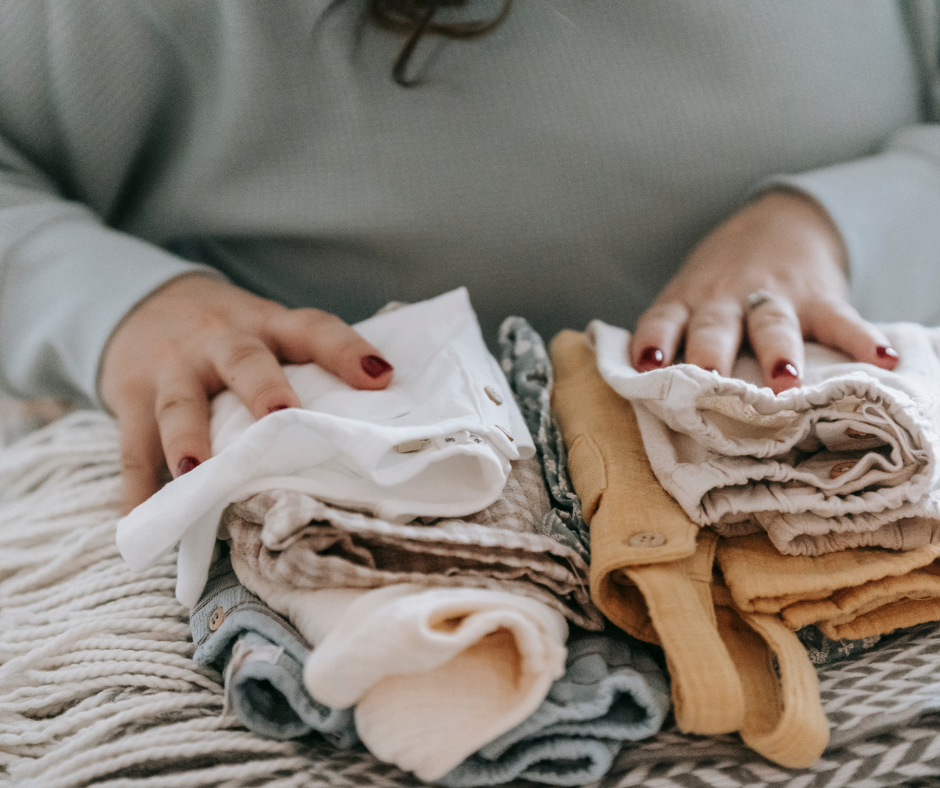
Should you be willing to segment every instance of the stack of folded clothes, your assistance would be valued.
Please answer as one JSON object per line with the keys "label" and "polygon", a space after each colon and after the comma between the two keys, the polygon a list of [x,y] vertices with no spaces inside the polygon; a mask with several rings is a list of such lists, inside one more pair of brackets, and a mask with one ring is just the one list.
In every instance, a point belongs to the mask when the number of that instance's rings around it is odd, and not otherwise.
{"label": "stack of folded clothes", "polygon": [[822,752],[829,737],[814,670],[795,631],[807,626],[817,663],[829,650],[832,638],[872,641],[898,628],[940,619],[936,561],[940,530],[937,449],[940,332],[909,325],[884,327],[903,360],[893,373],[849,361],[823,348],[808,346],[805,386],[776,395],[760,386],[757,363],[745,357],[738,362],[733,380],[684,364],[640,375],[628,365],[626,331],[595,322],[587,335],[564,331],[551,346],[557,382],[552,400],[569,450],[569,470],[591,528],[593,600],[611,620],[638,638],[663,645],[670,673],[677,725],[688,733],[739,732],[746,744],[780,765],[808,767]]}
{"label": "stack of folded clothes", "polygon": [[256,422],[229,393],[213,401],[213,458],[171,483],[118,524],[118,545],[131,567],[144,568],[179,542],[177,597],[190,607],[199,661],[224,664],[228,706],[250,729],[281,740],[318,731],[340,747],[363,742],[376,756],[430,780],[454,786],[490,785],[519,777],[559,785],[579,785],[602,776],[623,742],[655,734],[670,706],[664,675],[645,645],[604,630],[604,620],[588,596],[587,532],[564,472],[564,447],[549,414],[550,367],[541,340],[520,320],[504,327],[502,367],[487,353],[465,291],[458,290],[433,300],[383,313],[355,327],[395,366],[395,382],[383,392],[357,392],[312,365],[286,369],[304,407],[276,412]]}

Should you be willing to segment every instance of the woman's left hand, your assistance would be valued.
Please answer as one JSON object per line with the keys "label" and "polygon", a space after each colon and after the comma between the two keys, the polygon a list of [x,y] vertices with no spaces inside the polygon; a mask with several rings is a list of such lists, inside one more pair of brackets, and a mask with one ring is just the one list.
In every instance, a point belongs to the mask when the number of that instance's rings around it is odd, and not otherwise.
{"label": "woman's left hand", "polygon": [[811,340],[836,349],[855,359],[893,370],[899,359],[882,332],[862,318],[848,302],[843,247],[839,236],[825,212],[815,202],[792,191],[771,191],[745,206],[701,240],[683,266],[639,320],[630,345],[630,360],[634,367],[644,372],[670,364],[684,341],[684,361],[729,376],[745,335],[759,362],[765,383],[776,393],[800,385],[805,366],[804,340]]}

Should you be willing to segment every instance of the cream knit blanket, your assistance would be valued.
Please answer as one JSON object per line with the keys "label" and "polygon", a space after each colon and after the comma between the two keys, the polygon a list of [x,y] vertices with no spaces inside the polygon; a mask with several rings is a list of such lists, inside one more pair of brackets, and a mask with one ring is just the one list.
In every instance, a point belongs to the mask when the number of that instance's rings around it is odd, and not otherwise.
{"label": "cream knit blanket", "polygon": [[24,788],[81,788],[90,784],[112,788],[194,788],[205,786],[284,788],[418,785],[417,781],[393,767],[379,763],[361,749],[342,752],[315,738],[302,743],[267,741],[242,729],[233,718],[220,718],[223,698],[220,674],[193,664],[187,611],[175,600],[175,557],[171,553],[145,573],[131,572],[119,555],[114,538],[120,498],[118,436],[113,421],[100,413],[77,412],[0,451],[0,784]]}

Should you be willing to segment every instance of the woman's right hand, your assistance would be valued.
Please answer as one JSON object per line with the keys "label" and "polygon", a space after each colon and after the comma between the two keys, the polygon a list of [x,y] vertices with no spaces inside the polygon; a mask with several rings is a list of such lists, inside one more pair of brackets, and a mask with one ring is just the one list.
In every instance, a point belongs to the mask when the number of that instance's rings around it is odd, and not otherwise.
{"label": "woman's right hand", "polygon": [[281,368],[281,363],[316,363],[357,389],[378,390],[390,385],[393,370],[381,353],[336,316],[313,308],[291,310],[218,279],[195,273],[174,279],[144,300],[119,325],[105,350],[99,387],[105,403],[116,416],[120,431],[122,472],[124,477],[123,508],[126,513],[157,491],[163,460],[175,478],[212,456],[209,426],[211,396],[228,387],[257,419],[276,410],[301,405]]}

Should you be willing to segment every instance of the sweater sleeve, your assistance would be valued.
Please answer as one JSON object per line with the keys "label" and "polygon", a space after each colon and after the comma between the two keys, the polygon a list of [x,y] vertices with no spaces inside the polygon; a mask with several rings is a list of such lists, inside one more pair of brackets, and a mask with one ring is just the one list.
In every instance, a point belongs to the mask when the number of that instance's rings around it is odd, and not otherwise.
{"label": "sweater sleeve", "polygon": [[761,188],[783,186],[801,191],[819,203],[828,213],[841,234],[848,256],[851,300],[865,318],[878,322],[906,320],[931,325],[940,325],[940,122],[940,26],[940,2],[936,0],[909,0],[901,6],[911,36],[911,53],[920,76],[923,116],[929,122],[899,130],[890,137],[880,154],[796,175],[774,177],[762,183]]}
{"label": "sweater sleeve", "polygon": [[882,322],[904,320],[933,325],[940,324],[940,124],[923,124],[902,130],[894,135],[881,154],[792,176],[779,176],[763,183],[763,187],[784,186],[801,191],[816,200],[827,212],[840,232],[848,254],[851,297],[853,303],[867,320]]}
{"label": "sweater sleeve", "polygon": [[[98,402],[96,387],[99,359],[115,327],[136,304],[167,281],[190,271],[209,270],[186,262],[145,241],[108,228],[106,216],[120,209],[132,168],[146,139],[148,114],[159,102],[145,93],[120,116],[104,105],[97,116],[108,118],[107,135],[71,127],[68,100],[96,110],[93,102],[119,104],[112,87],[116,76],[134,88],[140,81],[134,78],[148,68],[158,86],[160,71],[149,52],[155,51],[126,20],[116,19],[105,4],[94,0],[81,22],[96,26],[98,40],[90,38],[68,17],[72,4],[0,2],[3,23],[0,35],[0,184],[0,389],[17,397],[64,396],[86,404]],[[115,57],[139,64],[139,69],[116,68]],[[68,98],[59,91],[67,79],[76,87]],[[102,48],[101,36],[109,37],[110,48]]]}

